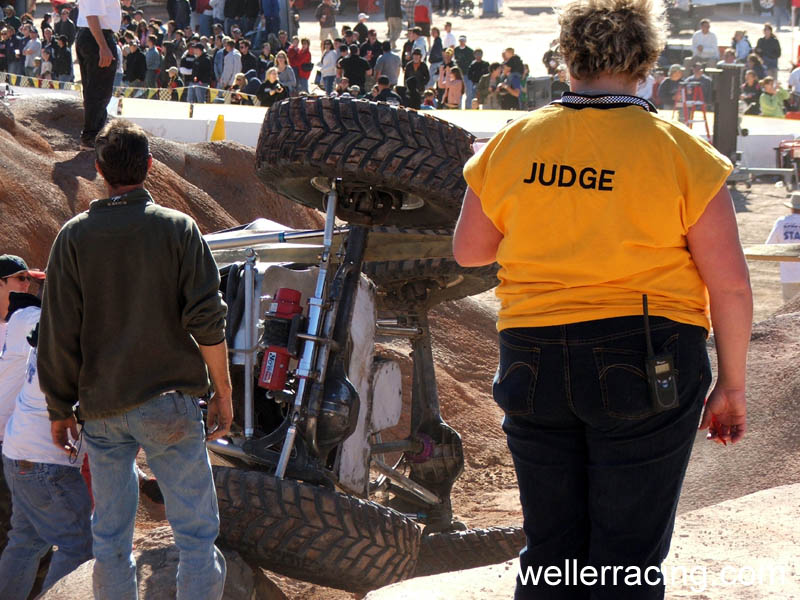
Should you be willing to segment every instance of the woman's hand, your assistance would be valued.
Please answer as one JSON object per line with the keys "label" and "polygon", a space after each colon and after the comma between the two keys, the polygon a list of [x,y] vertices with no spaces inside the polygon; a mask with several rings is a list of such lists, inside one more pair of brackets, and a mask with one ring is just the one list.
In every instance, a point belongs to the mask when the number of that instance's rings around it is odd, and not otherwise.
{"label": "woman's hand", "polygon": [[744,437],[747,428],[746,421],[746,398],[744,389],[728,388],[717,384],[708,398],[704,410],[699,429],[708,429],[707,439],[726,445],[728,441],[734,444],[740,441]]}

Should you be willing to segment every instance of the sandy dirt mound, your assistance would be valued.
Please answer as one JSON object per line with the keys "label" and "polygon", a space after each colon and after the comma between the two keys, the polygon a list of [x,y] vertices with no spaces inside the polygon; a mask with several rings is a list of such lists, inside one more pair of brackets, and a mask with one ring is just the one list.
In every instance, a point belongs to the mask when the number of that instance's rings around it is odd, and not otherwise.
{"label": "sandy dirt mound", "polygon": [[[16,253],[40,266],[45,264],[51,242],[61,225],[74,214],[86,209],[92,199],[105,196],[103,185],[94,168],[93,153],[76,151],[82,118],[82,106],[72,98],[29,97],[15,100],[11,110],[4,106],[0,110],[0,179],[4,183],[0,192],[0,239],[4,239],[4,251]],[[227,228],[263,216],[293,227],[318,227],[322,222],[318,213],[282,199],[264,185],[255,175],[252,149],[233,143],[181,144],[153,138],[154,165],[146,184],[159,203],[191,214],[204,232]]]}

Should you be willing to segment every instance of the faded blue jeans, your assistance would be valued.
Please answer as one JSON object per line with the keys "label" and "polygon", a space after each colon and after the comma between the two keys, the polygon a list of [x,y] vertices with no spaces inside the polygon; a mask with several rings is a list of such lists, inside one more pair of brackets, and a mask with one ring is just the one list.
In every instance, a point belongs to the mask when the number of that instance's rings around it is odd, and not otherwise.
{"label": "faded blue jeans", "polygon": [[4,600],[25,600],[33,587],[40,560],[53,545],[59,547],[54,553],[43,586],[44,590],[92,557],[92,541],[90,525],[91,503],[87,487],[78,467],[16,460],[3,456],[5,478],[11,493],[13,506],[8,543],[0,558],[0,597]]}
{"label": "faded blue jeans", "polygon": [[182,600],[219,600],[222,596],[225,577],[225,559],[214,544],[219,528],[217,500],[205,440],[201,411],[195,398],[179,392],[170,392],[159,396],[122,414],[107,418],[86,420],[83,431],[91,468],[95,507],[92,523],[95,563],[93,584],[95,599],[133,600],[137,598],[136,567],[131,547],[138,499],[138,484],[134,463],[140,444],[146,453],[148,465],[157,478],[165,500],[166,515],[174,533],[175,542],[179,549],[179,563],[177,577],[177,599]]}
{"label": "faded blue jeans", "polygon": [[[669,410],[657,410],[651,401],[645,373],[646,344],[641,316],[597,320],[560,326],[506,329],[500,332],[500,363],[493,387],[493,397],[506,414],[503,424],[518,479],[527,544],[520,554],[520,569],[533,576],[517,582],[515,600],[661,600],[665,589],[658,569],[668,552],[680,490],[696,434],[704,399],[711,381],[705,329],[651,316],[652,341],[656,352],[674,355],[679,405]],[[578,567],[635,569],[642,573],[641,585],[627,585],[624,576],[609,576],[602,585],[582,585],[570,575],[568,581],[534,577],[550,566],[565,571],[565,561]]]}

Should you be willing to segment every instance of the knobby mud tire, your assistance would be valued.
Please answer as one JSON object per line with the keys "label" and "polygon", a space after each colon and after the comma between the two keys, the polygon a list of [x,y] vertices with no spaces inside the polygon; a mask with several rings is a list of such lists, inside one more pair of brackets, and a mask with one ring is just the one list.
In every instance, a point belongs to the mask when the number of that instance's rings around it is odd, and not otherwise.
{"label": "knobby mud tire", "polygon": [[279,480],[265,473],[220,467],[213,467],[221,521],[219,542],[236,550],[252,564],[291,577],[325,586],[361,593],[413,576],[420,542],[420,529],[414,522],[389,508],[330,490],[291,480]]}
{"label": "knobby mud tire", "polygon": [[337,211],[337,217],[353,223],[415,227],[430,226],[453,226],[457,220],[466,186],[462,173],[463,166],[472,154],[473,134],[440,119],[400,107],[363,100],[322,97],[297,97],[282,101],[269,110],[263,124],[256,151],[256,169],[262,180],[287,198],[313,208],[323,210],[323,194],[309,183],[314,177],[341,178],[346,185],[358,184],[413,194],[424,203],[418,208],[403,210],[375,210],[367,214],[355,211]]}
{"label": "knobby mud tire", "polygon": [[526,543],[524,532],[521,527],[492,527],[485,529],[476,529],[434,534],[423,536],[414,577],[418,577],[497,564],[516,558]]}

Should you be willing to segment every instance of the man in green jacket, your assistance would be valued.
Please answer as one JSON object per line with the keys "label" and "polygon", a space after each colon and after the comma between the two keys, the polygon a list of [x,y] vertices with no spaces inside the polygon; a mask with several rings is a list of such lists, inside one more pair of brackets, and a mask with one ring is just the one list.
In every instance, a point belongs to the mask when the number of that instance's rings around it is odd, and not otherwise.
{"label": "man in green jacket", "polygon": [[[69,429],[77,440],[75,408],[78,404],[92,474],[95,505],[92,526],[95,559],[93,586],[95,598],[135,599],[137,595],[136,568],[131,546],[138,498],[135,459],[141,445],[163,492],[166,510],[180,553],[177,581],[178,598],[221,599],[225,576],[225,560],[214,544],[220,526],[216,498],[205,442],[227,434],[232,420],[231,390],[225,341],[226,308],[219,293],[219,276],[216,264],[194,221],[188,215],[157,205],[143,185],[152,163],[147,137],[140,127],[119,119],[106,125],[95,140],[96,168],[106,185],[109,198],[93,201],[88,210],[72,218],[60,231],[51,250],[40,327],[38,363],[41,387],[46,396],[53,441],[67,452],[73,451],[66,434]],[[215,388],[207,412],[209,435],[205,435],[198,399],[209,394],[209,374]]]}

